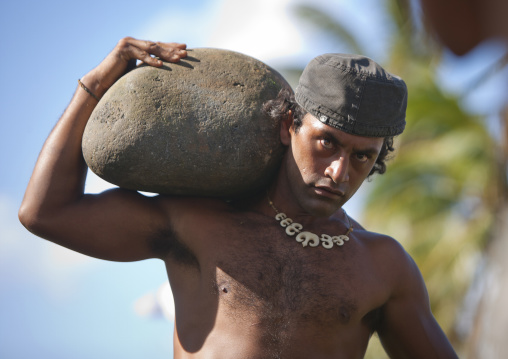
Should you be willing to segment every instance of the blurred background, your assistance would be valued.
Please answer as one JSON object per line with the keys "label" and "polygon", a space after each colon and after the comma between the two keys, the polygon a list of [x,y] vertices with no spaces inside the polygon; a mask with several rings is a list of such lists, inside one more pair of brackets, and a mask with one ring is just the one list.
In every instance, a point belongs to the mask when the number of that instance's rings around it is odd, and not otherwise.
{"label": "blurred background", "polygon": [[[433,313],[463,358],[501,358],[508,350],[504,337],[508,331],[506,300],[508,270],[503,265],[507,242],[505,105],[508,83],[504,41],[486,40],[463,56],[457,56],[431,39],[416,1],[388,0],[267,0],[245,1],[223,0],[152,1],[143,5],[138,1],[34,1],[20,0],[0,2],[0,32],[2,36],[0,79],[0,359],[53,358],[171,358],[173,329],[164,265],[157,260],[128,263],[115,263],[89,258],[32,236],[17,222],[17,211],[41,146],[76,90],[77,80],[99,63],[123,36],[159,41],[185,42],[190,47],[217,47],[241,52],[261,60],[282,73],[294,87],[305,64],[314,57],[325,52],[345,52],[365,54],[406,80],[409,90],[407,129],[397,140],[398,151],[386,174],[374,177],[345,209],[370,230],[388,234],[399,240],[419,264],[430,293]],[[86,191],[95,193],[111,186],[90,174]],[[367,358],[387,358],[375,337],[369,347]]]}

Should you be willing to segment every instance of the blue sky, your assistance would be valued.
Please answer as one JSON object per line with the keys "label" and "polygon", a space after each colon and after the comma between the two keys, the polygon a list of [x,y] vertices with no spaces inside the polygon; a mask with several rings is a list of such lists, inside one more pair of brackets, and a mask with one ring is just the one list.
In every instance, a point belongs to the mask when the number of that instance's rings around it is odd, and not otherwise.
{"label": "blue sky", "polygon": [[[156,260],[133,263],[113,263],[85,257],[30,235],[17,221],[17,211],[36,159],[42,144],[68,103],[77,85],[77,80],[101,61],[122,36],[131,36],[152,40],[185,42],[191,47],[220,47],[245,53],[261,60],[278,69],[288,65],[303,65],[320,53],[349,51],[316,35],[314,31],[297,20],[290,10],[294,0],[258,0],[250,2],[227,0],[152,1],[148,3],[128,0],[122,1],[34,1],[19,0],[0,2],[0,31],[2,38],[0,79],[0,359],[51,358],[172,358],[172,323],[152,309],[152,315],[142,316],[141,312],[150,313],[150,296],[155,297],[158,289],[166,280],[164,264]],[[365,42],[368,38],[365,28],[375,28],[378,40],[369,45],[369,56],[383,61],[385,40],[390,29],[385,27],[376,0],[367,0],[360,12],[351,0],[313,0],[312,4],[324,7],[336,18],[344,21]],[[450,79],[448,86],[459,90],[464,76],[453,76],[453,66],[446,72]],[[87,191],[99,191],[108,185],[92,176],[87,185]],[[345,207],[355,215],[359,210],[357,201]],[[493,111],[482,108],[480,99],[476,111]],[[464,60],[461,66],[470,67]]]}

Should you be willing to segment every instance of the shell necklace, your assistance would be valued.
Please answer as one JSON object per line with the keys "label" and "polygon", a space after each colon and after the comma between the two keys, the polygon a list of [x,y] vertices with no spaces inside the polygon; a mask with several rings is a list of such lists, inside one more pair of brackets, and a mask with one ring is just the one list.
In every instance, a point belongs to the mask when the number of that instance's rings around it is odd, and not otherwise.
{"label": "shell necklace", "polygon": [[333,245],[342,246],[346,241],[350,241],[348,235],[353,231],[353,227],[346,212],[342,209],[348,222],[349,227],[345,235],[333,236],[325,234],[321,234],[321,237],[314,233],[306,231],[302,231],[303,227],[300,223],[293,222],[292,218],[288,218],[286,214],[278,211],[267,194],[269,204],[276,213],[275,219],[280,222],[280,225],[285,228],[285,231],[288,236],[293,236],[296,234],[296,241],[302,244],[303,247],[309,246],[312,247],[316,247],[320,244],[327,249],[331,249]]}

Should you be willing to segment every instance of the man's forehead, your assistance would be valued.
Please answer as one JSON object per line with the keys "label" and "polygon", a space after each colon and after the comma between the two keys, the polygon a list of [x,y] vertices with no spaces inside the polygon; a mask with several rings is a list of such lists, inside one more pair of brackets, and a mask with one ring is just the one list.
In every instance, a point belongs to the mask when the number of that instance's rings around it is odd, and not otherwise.
{"label": "man's forehead", "polygon": [[363,136],[351,134],[334,127],[326,124],[318,120],[315,116],[308,112],[304,117],[302,123],[307,125],[315,130],[320,132],[325,133],[333,137],[339,142],[348,141],[346,142],[354,141],[358,146],[369,147],[379,147],[380,150],[385,138],[383,137]]}

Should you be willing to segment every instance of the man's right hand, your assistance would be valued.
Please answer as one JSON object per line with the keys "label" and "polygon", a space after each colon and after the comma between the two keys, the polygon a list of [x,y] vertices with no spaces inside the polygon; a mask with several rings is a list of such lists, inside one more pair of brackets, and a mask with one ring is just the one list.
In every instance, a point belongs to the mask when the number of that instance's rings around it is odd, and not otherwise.
{"label": "man's right hand", "polygon": [[100,97],[123,75],[129,70],[134,67],[137,60],[154,67],[162,67],[163,61],[176,63],[187,56],[186,45],[179,43],[168,43],[140,40],[129,37],[121,39],[110,54],[94,69],[82,78],[82,82],[95,94]]}

